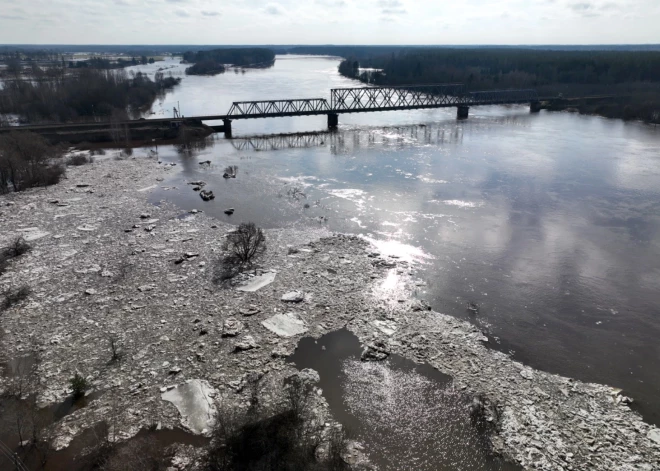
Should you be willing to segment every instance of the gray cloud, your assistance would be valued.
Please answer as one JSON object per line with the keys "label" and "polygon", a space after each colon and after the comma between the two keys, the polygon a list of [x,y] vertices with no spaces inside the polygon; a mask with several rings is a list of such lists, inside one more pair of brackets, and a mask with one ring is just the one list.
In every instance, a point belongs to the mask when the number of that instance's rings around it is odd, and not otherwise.
{"label": "gray cloud", "polygon": [[570,9],[571,9],[576,13],[582,16],[587,17],[592,17],[597,16],[600,14],[597,10],[594,4],[587,2],[579,2],[573,3],[568,5]]}
{"label": "gray cloud", "polygon": [[[330,43],[334,42],[388,44],[396,43],[417,44],[451,43],[458,44],[519,44],[523,43],[592,44],[607,42],[628,43],[658,43],[657,26],[660,22],[660,0],[535,0],[528,2],[517,0],[478,0],[442,2],[434,0],[315,0],[304,2],[289,0],[242,0],[235,2],[199,0],[0,0],[0,42],[31,43],[72,43],[95,42],[101,44],[124,42],[139,44],[199,43],[199,27],[192,19],[215,24],[217,28],[205,32],[204,41],[211,43],[226,42],[226,30],[231,29],[236,42],[252,44]],[[89,24],[90,17],[95,17],[93,36],[80,36],[80,24]],[[268,24],[299,17],[299,23],[292,21],[283,28],[268,28]],[[451,19],[452,35],[442,31],[438,23],[447,18]],[[237,23],[236,19],[255,12],[262,18]],[[350,35],[337,37],[337,23],[350,29]],[[387,26],[408,21],[416,26],[412,28],[391,28]],[[163,28],[172,18],[178,21],[178,28]],[[480,17],[471,23],[465,21],[477,9]],[[534,27],[534,35],[530,36],[530,18],[538,20]],[[478,8],[496,3],[498,8]],[[507,19],[501,16],[503,12],[509,13]],[[41,19],[56,20],[50,24]]]}
{"label": "gray cloud", "polygon": [[283,15],[284,11],[280,5],[276,4],[268,4],[264,9],[264,11],[268,14],[277,16],[279,15]]}

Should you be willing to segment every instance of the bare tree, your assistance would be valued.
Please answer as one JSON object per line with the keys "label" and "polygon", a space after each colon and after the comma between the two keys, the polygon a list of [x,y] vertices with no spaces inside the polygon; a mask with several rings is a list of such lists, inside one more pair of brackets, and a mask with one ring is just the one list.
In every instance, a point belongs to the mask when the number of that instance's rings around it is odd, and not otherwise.
{"label": "bare tree", "polygon": [[42,136],[29,132],[11,132],[0,136],[0,194],[10,191],[21,191],[30,187],[51,185],[58,182],[66,170],[57,160],[61,155],[59,149],[50,145]]}
{"label": "bare tree", "polygon": [[262,229],[255,226],[255,223],[241,223],[236,230],[228,234],[225,242],[224,249],[227,250],[242,263],[249,263],[254,257],[259,255],[265,251],[266,247],[266,239]]}

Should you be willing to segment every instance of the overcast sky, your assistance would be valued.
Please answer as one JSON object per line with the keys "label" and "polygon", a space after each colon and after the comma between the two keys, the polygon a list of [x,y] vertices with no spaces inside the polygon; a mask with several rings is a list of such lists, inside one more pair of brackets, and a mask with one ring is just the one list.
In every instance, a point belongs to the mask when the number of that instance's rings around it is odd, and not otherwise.
{"label": "overcast sky", "polygon": [[605,44],[660,43],[660,0],[316,0],[4,0],[0,0],[0,43],[79,44]]}

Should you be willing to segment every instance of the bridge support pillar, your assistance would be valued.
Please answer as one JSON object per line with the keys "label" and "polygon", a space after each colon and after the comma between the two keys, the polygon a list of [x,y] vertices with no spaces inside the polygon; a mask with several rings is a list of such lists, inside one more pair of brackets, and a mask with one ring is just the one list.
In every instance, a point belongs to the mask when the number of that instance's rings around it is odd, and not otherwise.
{"label": "bridge support pillar", "polygon": [[530,112],[532,113],[536,113],[540,112],[541,109],[541,105],[539,101],[532,101],[530,104]]}
{"label": "bridge support pillar", "polygon": [[225,138],[232,138],[232,130],[231,123],[232,121],[228,119],[224,119],[223,121]]}
{"label": "bridge support pillar", "polygon": [[469,114],[469,107],[467,106],[458,106],[457,111],[457,119],[467,119]]}
{"label": "bridge support pillar", "polygon": [[331,129],[336,129],[338,126],[338,114],[336,113],[330,113],[326,116],[328,116],[328,128]]}

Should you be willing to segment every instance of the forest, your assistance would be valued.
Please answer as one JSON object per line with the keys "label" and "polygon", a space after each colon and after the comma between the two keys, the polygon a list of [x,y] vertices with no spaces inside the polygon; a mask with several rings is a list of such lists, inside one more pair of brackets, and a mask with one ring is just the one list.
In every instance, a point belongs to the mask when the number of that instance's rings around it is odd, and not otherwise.
{"label": "forest", "polygon": [[183,60],[194,65],[186,69],[186,74],[191,75],[211,75],[224,72],[227,65],[246,68],[251,67],[267,67],[273,65],[275,59],[275,55],[274,51],[264,48],[224,48],[211,50],[190,51],[183,53]]}
{"label": "forest", "polygon": [[[470,91],[515,88],[535,88],[541,97],[608,95],[617,95],[626,98],[609,105],[603,105],[602,110],[582,110],[613,117],[654,121],[660,106],[660,51],[560,51],[550,50],[473,48],[473,49],[426,48],[406,50],[395,53],[348,57],[340,64],[339,70],[342,75],[377,85],[393,85],[447,83],[464,83]],[[378,69],[375,71],[361,71],[365,68]]]}
{"label": "forest", "polygon": [[48,80],[34,80],[34,76],[19,72],[10,80],[6,80],[0,92],[0,114],[17,114],[25,121],[31,124],[46,123],[58,123],[115,119],[124,119],[133,117],[140,111],[150,107],[156,98],[179,83],[181,78],[167,77],[161,72],[156,73],[153,80],[140,72],[128,74],[125,70],[102,70],[90,68],[79,68],[74,72],[62,70],[58,73],[50,73]]}

